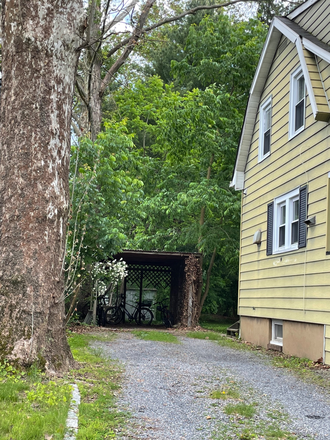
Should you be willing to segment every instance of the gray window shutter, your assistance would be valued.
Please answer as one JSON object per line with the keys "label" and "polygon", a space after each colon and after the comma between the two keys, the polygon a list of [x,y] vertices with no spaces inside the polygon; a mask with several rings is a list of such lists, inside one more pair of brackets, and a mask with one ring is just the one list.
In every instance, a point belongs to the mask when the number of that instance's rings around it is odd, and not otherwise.
{"label": "gray window shutter", "polygon": [[306,247],[307,231],[307,227],[305,223],[303,222],[306,220],[307,216],[307,186],[305,186],[300,188],[299,195],[299,229],[298,246],[299,248]]}
{"label": "gray window shutter", "polygon": [[267,205],[267,240],[266,251],[266,255],[272,255],[273,245],[273,226],[274,202],[271,203]]}

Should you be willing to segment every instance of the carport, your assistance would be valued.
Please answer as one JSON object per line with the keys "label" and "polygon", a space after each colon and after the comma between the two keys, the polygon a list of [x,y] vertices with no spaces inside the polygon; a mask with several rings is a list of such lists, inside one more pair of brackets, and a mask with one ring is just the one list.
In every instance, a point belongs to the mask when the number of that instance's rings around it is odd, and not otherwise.
{"label": "carport", "polygon": [[121,257],[128,265],[128,273],[124,283],[124,287],[125,299],[129,288],[134,288],[138,293],[139,297],[139,301],[142,301],[144,293],[147,289],[152,289],[157,290],[161,289],[169,293],[170,303],[170,310],[174,318],[174,323],[189,327],[196,326],[198,318],[198,308],[197,297],[202,275],[200,264],[201,260],[201,254],[195,253],[126,250],[114,256],[118,261]]}

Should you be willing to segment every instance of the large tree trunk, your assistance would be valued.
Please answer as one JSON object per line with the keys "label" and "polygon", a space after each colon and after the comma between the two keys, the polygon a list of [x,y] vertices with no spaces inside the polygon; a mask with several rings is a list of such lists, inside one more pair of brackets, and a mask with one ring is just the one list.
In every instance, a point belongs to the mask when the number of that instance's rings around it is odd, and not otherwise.
{"label": "large tree trunk", "polygon": [[62,268],[69,198],[68,178],[70,153],[70,122],[74,80],[78,54],[76,49],[81,42],[79,36],[83,29],[83,15],[82,0],[2,0],[2,25],[3,45],[0,132],[0,231],[1,249],[0,272],[0,359],[5,357],[25,365],[38,361],[49,370],[68,369],[72,363],[72,357],[65,336]]}

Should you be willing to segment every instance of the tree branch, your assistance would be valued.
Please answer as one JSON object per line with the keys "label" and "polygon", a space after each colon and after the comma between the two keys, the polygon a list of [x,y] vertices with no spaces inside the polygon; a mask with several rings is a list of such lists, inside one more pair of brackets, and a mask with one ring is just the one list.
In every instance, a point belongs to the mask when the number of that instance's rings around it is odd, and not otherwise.
{"label": "tree branch", "polygon": [[76,87],[79,94],[79,95],[86,106],[87,108],[88,106],[88,104],[87,99],[85,93],[81,87],[77,78],[76,83]]}
{"label": "tree branch", "polygon": [[[137,43],[137,40],[141,38],[145,34],[164,25],[165,24],[180,20],[188,15],[193,15],[202,10],[210,10],[217,9],[233,5],[237,3],[248,2],[251,0],[234,0],[220,4],[198,6],[173,17],[166,18],[151,26],[141,29],[137,32],[143,13],[141,14],[138,25],[133,32],[133,35],[123,40],[111,49],[107,54],[107,58],[111,57],[115,53],[126,45],[124,52],[108,71],[102,83],[100,94],[102,96],[106,88],[110,83],[117,72],[134,48]],[[257,3],[262,0],[252,0]],[[150,1],[146,3],[145,10],[146,8]]]}
{"label": "tree branch", "polygon": [[100,89],[100,96],[103,95],[106,88],[112,79],[114,75],[125,62],[128,57],[133,50],[136,44],[138,39],[140,38],[143,33],[143,27],[150,11],[152,7],[156,0],[148,0],[139,18],[137,25],[128,41],[128,42],[122,54],[116,61],[108,71],[103,80]]}

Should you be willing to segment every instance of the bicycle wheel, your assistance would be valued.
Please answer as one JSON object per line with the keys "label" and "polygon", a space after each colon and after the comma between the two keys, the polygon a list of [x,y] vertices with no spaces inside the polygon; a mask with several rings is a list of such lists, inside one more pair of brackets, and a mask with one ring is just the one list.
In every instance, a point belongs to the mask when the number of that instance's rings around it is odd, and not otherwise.
{"label": "bicycle wheel", "polygon": [[109,307],[105,310],[105,322],[108,324],[116,325],[120,323],[122,320],[122,311],[120,308],[113,306]]}
{"label": "bicycle wheel", "polygon": [[[151,309],[145,307],[141,307],[141,308],[137,310],[134,317],[137,324],[145,325],[149,325],[152,323],[154,316],[152,311],[151,310]],[[140,312],[141,314],[141,322],[140,319]]]}
{"label": "bicycle wheel", "polygon": [[163,316],[165,326],[168,328],[172,328],[173,324],[173,316],[169,310],[165,310],[164,313],[164,318]]}

